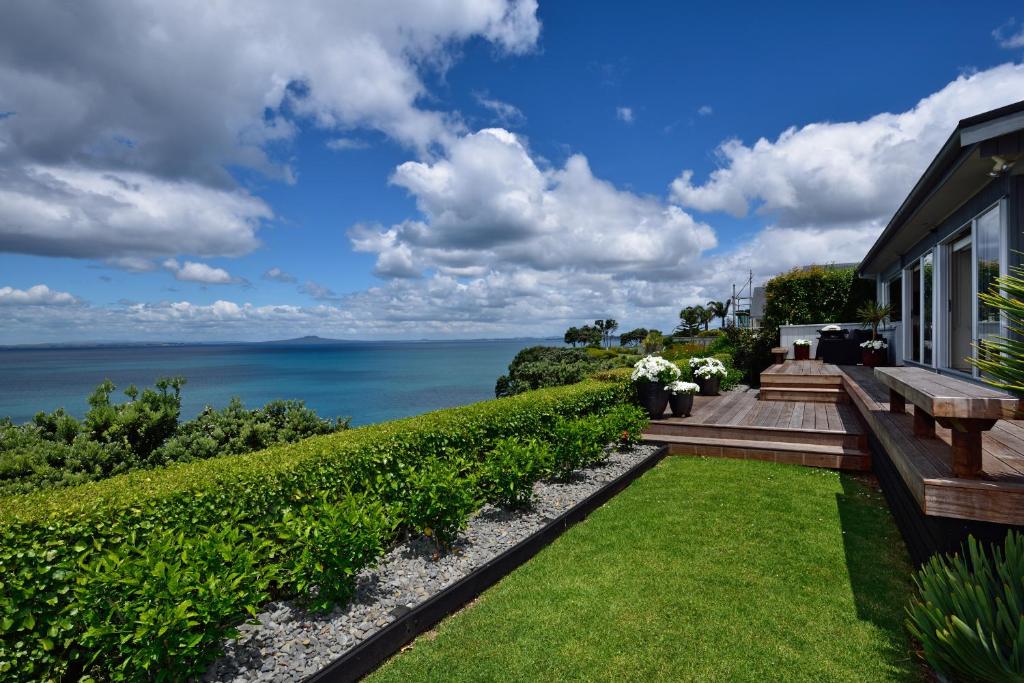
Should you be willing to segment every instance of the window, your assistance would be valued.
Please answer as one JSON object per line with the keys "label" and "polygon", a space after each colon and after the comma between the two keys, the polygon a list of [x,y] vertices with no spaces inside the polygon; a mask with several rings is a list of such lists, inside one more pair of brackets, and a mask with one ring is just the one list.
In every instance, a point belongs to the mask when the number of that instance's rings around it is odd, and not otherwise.
{"label": "window", "polygon": [[927,365],[933,365],[933,328],[934,324],[933,295],[933,287],[934,281],[933,272],[934,268],[933,259],[933,253],[929,252],[921,259],[922,299],[922,343],[921,347],[922,355],[921,362]]}
{"label": "window", "polygon": [[891,322],[901,322],[902,300],[902,278],[898,276],[888,281],[887,285],[888,291],[888,302],[891,307],[891,312],[889,318]]}

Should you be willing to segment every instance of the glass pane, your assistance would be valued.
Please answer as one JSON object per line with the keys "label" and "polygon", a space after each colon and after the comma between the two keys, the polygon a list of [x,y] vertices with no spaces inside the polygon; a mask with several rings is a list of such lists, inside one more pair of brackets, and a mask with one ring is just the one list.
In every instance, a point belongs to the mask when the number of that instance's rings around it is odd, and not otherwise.
{"label": "glass pane", "polygon": [[911,328],[911,351],[910,358],[915,361],[920,362],[921,358],[920,344],[921,340],[921,318],[920,314],[921,288],[920,266],[914,268],[910,271],[909,284],[911,292],[910,303],[911,309],[910,314]]}
{"label": "glass pane", "polygon": [[933,254],[929,253],[922,260],[922,279],[923,301],[922,330],[922,358],[921,362],[931,366],[933,354]]}
{"label": "glass pane", "polygon": [[891,322],[897,322],[901,321],[902,302],[902,277],[897,277],[889,281],[888,286],[888,302],[891,306],[891,312],[889,318]]}
{"label": "glass pane", "polygon": [[[978,218],[976,222],[975,237],[977,268],[977,294],[989,292],[1000,272],[1000,217],[999,208],[995,207]],[[978,317],[976,335],[976,341],[981,347],[986,339],[997,336],[1000,330],[999,310],[985,304],[979,299],[978,304]]]}

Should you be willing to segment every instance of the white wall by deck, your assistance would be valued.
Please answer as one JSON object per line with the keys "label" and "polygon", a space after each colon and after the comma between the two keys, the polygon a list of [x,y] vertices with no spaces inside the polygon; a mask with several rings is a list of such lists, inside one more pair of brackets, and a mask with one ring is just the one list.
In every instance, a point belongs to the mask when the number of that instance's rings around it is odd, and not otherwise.
{"label": "white wall by deck", "polygon": [[[780,345],[788,349],[788,358],[794,358],[793,343],[796,339],[806,339],[811,341],[810,357],[814,358],[816,354],[819,331],[827,323],[819,323],[806,325],[790,325],[780,326]],[[879,335],[885,338],[889,344],[890,350],[890,362],[902,358],[902,341],[901,336],[898,332],[899,328],[899,322],[879,330]],[[837,323],[841,328],[850,330],[867,329],[865,325],[858,323]]]}

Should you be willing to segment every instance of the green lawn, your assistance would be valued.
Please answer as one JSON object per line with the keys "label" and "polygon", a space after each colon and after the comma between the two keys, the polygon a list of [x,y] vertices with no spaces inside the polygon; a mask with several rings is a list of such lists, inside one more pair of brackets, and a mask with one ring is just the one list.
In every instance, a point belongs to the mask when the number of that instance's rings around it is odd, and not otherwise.
{"label": "green lawn", "polygon": [[909,558],[880,493],[853,477],[829,471],[749,461],[671,457],[466,608],[420,638],[371,677],[373,682],[531,680],[867,681],[915,680],[920,674],[902,626],[904,606],[911,589]]}

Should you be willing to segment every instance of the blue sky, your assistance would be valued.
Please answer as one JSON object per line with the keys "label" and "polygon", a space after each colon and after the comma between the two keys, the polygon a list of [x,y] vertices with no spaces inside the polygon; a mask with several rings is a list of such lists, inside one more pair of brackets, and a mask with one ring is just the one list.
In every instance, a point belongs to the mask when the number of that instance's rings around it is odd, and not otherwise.
{"label": "blue sky", "polygon": [[680,306],[722,297],[750,269],[758,280],[802,263],[858,260],[959,118],[1023,98],[1024,11],[1014,4],[867,3],[851,9],[827,3],[706,5],[437,0],[431,8],[422,3],[294,3],[285,12],[275,4],[154,4],[14,2],[0,8],[0,341],[0,343],[126,339],[261,339],[304,334],[369,338],[477,337],[560,333],[567,325],[612,315],[625,326],[673,327]]}

